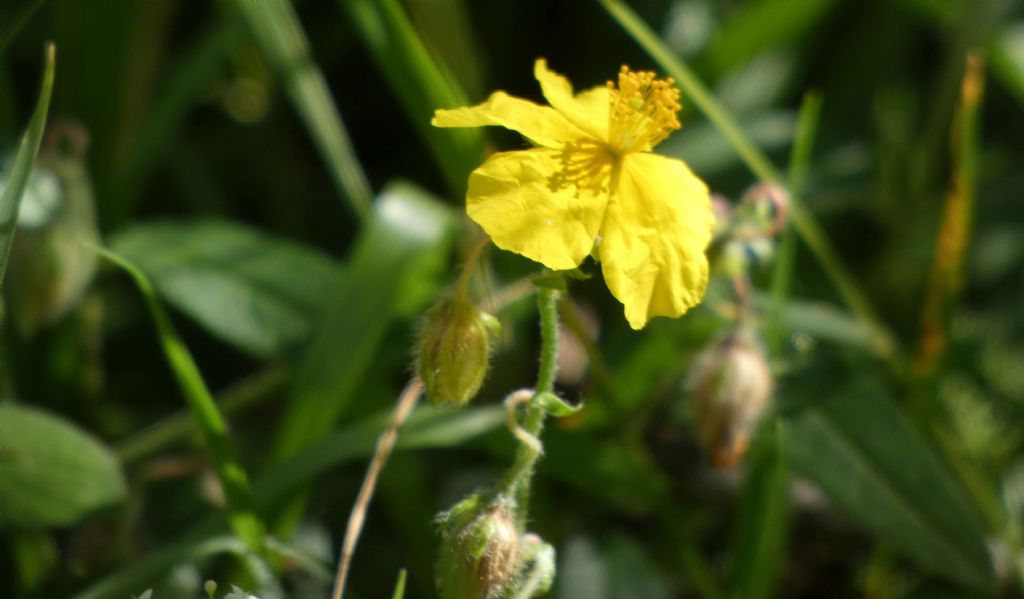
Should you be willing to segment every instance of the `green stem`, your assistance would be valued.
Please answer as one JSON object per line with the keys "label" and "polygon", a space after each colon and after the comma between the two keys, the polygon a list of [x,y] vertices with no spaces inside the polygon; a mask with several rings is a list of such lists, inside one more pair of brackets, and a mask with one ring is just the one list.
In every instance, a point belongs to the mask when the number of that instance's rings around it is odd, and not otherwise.
{"label": "green stem", "polygon": [[206,385],[196,364],[160,302],[150,281],[137,267],[121,256],[98,246],[91,247],[101,255],[122,268],[131,276],[144,297],[153,319],[165,354],[191,411],[199,425],[214,463],[214,467],[225,493],[229,514],[229,520],[234,530],[252,552],[258,555],[264,555],[265,526],[255,513],[254,502],[246,472],[235,456],[224,419]]}
{"label": "green stem", "polygon": [[[538,398],[541,394],[553,392],[557,366],[558,338],[558,290],[543,288],[538,291],[538,307],[540,319],[541,341],[540,365],[534,394],[527,406],[523,427],[529,434],[538,439],[542,430],[545,412]],[[531,481],[535,464],[541,453],[527,443],[520,443],[514,464],[499,487],[515,494],[518,507],[518,522],[520,530],[524,528],[527,518]]]}
{"label": "green stem", "polygon": [[[597,0],[623,28],[678,84],[681,89],[722,133],[755,175],[763,181],[777,184],[782,182],[782,176],[758,147],[747,137],[731,114],[719,103],[691,69],[677,57],[643,21],[622,0]],[[877,353],[896,364],[902,364],[894,338],[878,317],[870,303],[854,281],[831,246],[820,225],[800,201],[796,194],[790,193],[790,211],[792,223],[835,286],[843,300],[873,333]]]}
{"label": "green stem", "polygon": [[[783,347],[784,329],[781,322],[781,315],[786,302],[790,296],[797,249],[797,240],[793,230],[787,221],[780,234],[781,240],[772,275],[771,290],[771,303],[766,329],[766,335],[771,353],[777,356]],[[821,96],[809,92],[803,99],[800,109],[796,128],[795,139],[791,154],[788,181],[789,192],[795,195],[802,194],[822,104]]]}

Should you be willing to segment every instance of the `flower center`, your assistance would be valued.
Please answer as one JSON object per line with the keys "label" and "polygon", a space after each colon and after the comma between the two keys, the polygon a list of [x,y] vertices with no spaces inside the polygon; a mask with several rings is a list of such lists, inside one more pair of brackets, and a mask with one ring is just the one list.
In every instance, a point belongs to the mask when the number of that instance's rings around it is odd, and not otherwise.
{"label": "flower center", "polygon": [[617,87],[611,80],[607,84],[610,92],[610,104],[609,143],[613,151],[620,153],[649,150],[681,126],[676,114],[680,109],[679,92],[671,78],[657,79],[652,71],[632,71],[625,65],[620,68]]}

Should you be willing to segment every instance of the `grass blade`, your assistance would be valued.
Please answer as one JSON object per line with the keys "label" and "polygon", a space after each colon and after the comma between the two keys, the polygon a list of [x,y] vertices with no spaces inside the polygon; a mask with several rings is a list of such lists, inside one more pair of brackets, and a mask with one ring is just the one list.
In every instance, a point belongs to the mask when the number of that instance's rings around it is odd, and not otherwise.
{"label": "grass blade", "polygon": [[[21,200],[31,175],[36,157],[38,153],[46,123],[55,74],[55,46],[51,43],[45,47],[45,63],[40,94],[35,110],[26,130],[23,135],[13,163],[0,189],[0,292],[3,288],[3,282],[16,228]],[[8,362],[2,338],[0,338],[0,397],[13,394],[13,386],[6,372]],[[0,297],[0,333],[2,333],[5,318],[5,308],[2,295]]]}
{"label": "grass blade", "polygon": [[342,0],[342,5],[356,24],[364,42],[381,68],[418,133],[426,141],[439,165],[450,189],[461,199],[466,189],[468,172],[482,161],[484,155],[480,129],[439,129],[430,125],[431,116],[436,108],[455,108],[469,103],[464,94],[452,78],[446,77],[430,55],[402,8],[396,0]]}
{"label": "grass blade", "polygon": [[207,447],[213,459],[216,472],[225,493],[232,527],[253,553],[262,554],[265,528],[256,513],[247,474],[235,455],[223,416],[208,389],[197,366],[158,298],[150,281],[139,269],[122,257],[108,250],[97,247],[95,251],[126,271],[132,278],[143,295],[153,318],[165,354],[193,414],[200,426]]}
{"label": "grass blade", "polygon": [[0,289],[2,289],[3,278],[10,253],[16,226],[21,198],[28,183],[41,142],[46,123],[55,73],[55,45],[48,44],[45,51],[45,64],[40,95],[34,113],[22,138],[13,164],[10,169],[0,192]]}
{"label": "grass blade", "polygon": [[[254,482],[253,489],[260,506],[265,506],[279,501],[326,471],[372,454],[378,433],[387,425],[388,413],[380,413],[328,436],[281,464],[271,468]],[[236,538],[219,536],[223,531],[222,514],[212,514],[198,523],[177,542],[136,560],[131,566],[117,571],[76,595],[72,599],[105,599],[111,597],[126,597],[158,579],[176,566],[201,556],[219,552],[240,553],[241,545]],[[492,407],[454,410],[422,407],[414,411],[404,426],[395,448],[404,450],[457,447],[476,437],[504,426],[505,410],[497,405]]]}
{"label": "grass blade", "polygon": [[286,91],[327,164],[331,175],[339,190],[360,218],[366,218],[369,214],[372,197],[371,187],[356,156],[342,118],[334,102],[322,72],[312,59],[309,44],[295,11],[288,0],[237,0],[235,4],[245,18],[267,58],[283,81]]}
{"label": "grass blade", "polygon": [[[787,222],[781,234],[778,254],[774,264],[771,286],[771,304],[765,328],[767,343],[772,354],[776,356],[781,349],[784,336],[784,330],[781,325],[782,312],[791,292],[791,285],[796,258],[797,242],[792,225]],[[818,122],[820,116],[822,101],[818,95],[811,93],[804,97],[798,118],[794,144],[791,155],[788,182],[790,193],[797,195],[802,195]]]}
{"label": "grass blade", "polygon": [[781,420],[771,419],[765,423],[748,459],[748,470],[741,501],[738,523],[738,540],[734,556],[737,567],[734,577],[734,596],[755,599],[772,596],[785,560],[789,523],[789,471],[785,462]]}

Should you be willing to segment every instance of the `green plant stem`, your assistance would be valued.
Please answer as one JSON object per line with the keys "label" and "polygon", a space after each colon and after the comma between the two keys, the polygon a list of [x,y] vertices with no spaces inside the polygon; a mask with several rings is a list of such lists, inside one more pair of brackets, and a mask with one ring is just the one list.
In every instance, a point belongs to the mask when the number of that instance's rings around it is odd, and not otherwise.
{"label": "green plant stem", "polygon": [[264,555],[265,527],[256,514],[251,490],[246,472],[235,456],[224,419],[206,385],[196,364],[160,302],[150,281],[137,267],[122,257],[104,248],[92,246],[99,254],[125,270],[132,278],[144,297],[153,319],[165,354],[193,415],[199,425],[226,497],[230,523],[233,529],[254,554]]}
{"label": "green plant stem", "polygon": [[[558,291],[547,288],[538,289],[538,309],[540,318],[541,346],[540,362],[537,380],[533,396],[527,406],[523,426],[528,433],[539,440],[544,420],[545,412],[538,398],[541,394],[553,392],[557,366],[558,340]],[[515,494],[518,507],[518,524],[520,529],[524,529],[527,518],[531,481],[537,459],[541,453],[527,443],[521,443],[518,449],[516,459],[502,486]]]}
{"label": "green plant stem", "polygon": [[[797,249],[797,241],[792,225],[787,221],[780,235],[781,239],[777,256],[772,274],[771,291],[771,302],[766,329],[766,335],[770,351],[774,355],[779,355],[784,337],[784,328],[781,323],[782,312],[790,296]],[[788,178],[788,187],[791,194],[798,195],[802,193],[804,186],[822,103],[821,97],[813,93],[808,93],[802,101],[797,123],[794,143],[791,155]]]}
{"label": "green plant stem", "polygon": [[[731,114],[719,103],[691,69],[674,54],[636,13],[620,0],[597,0],[623,28],[678,84],[681,89],[722,133],[755,175],[765,182],[781,184],[783,177],[758,147],[747,137]],[[902,363],[894,337],[877,316],[869,301],[859,288],[831,246],[821,226],[800,201],[796,194],[790,193],[790,211],[792,223],[835,286],[843,300],[873,333],[875,352],[902,368]]]}

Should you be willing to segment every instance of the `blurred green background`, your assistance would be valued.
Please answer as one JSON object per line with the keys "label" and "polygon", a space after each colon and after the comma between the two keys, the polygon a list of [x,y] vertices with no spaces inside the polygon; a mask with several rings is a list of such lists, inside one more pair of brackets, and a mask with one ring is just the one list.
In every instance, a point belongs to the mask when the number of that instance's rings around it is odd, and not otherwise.
{"label": "blurred green background", "polygon": [[[540,56],[582,89],[611,79],[621,65],[667,71],[629,32],[615,1],[323,0],[4,0],[0,8],[0,149],[7,174],[36,105],[45,41],[56,44],[56,80],[35,171],[19,198],[21,212],[5,274],[0,402],[0,597],[39,597],[199,597],[203,580],[238,584],[263,597],[327,597],[344,525],[385,416],[410,376],[417,319],[453,281],[474,236],[461,210],[467,175],[489,151],[525,147],[509,131],[436,131],[427,125],[434,108],[481,101],[495,88],[541,102],[531,65]],[[584,322],[564,359],[562,395],[585,409],[548,427],[528,525],[559,551],[554,597],[595,599],[695,597],[972,597],[1021,595],[1024,535],[1024,7],[1012,0],[679,0],[628,3],[670,58],[690,65],[724,110],[790,180],[865,303],[852,306],[801,231],[789,230],[775,260],[753,267],[754,302],[775,380],[774,397],[743,464],[716,470],[699,447],[683,381],[695,355],[731,326],[727,285],[715,282],[704,304],[678,320],[657,319],[639,334],[630,330],[599,276],[570,283],[569,323]],[[503,297],[502,331],[483,393],[464,411],[417,410],[383,474],[353,565],[351,597],[389,597],[400,568],[409,570],[405,597],[433,597],[434,515],[502,474],[515,449],[498,402],[509,390],[531,385],[536,373],[537,319],[525,278],[539,266],[494,249],[474,293]],[[254,558],[225,524],[217,467],[193,423],[144,299],[129,277],[80,243],[83,238],[111,248],[144,271],[230,424],[230,450],[248,472],[256,510],[275,540],[267,562]],[[683,89],[683,128],[656,150],[683,159],[716,191],[736,201],[759,178]]]}

